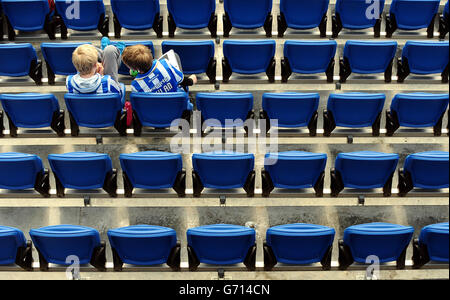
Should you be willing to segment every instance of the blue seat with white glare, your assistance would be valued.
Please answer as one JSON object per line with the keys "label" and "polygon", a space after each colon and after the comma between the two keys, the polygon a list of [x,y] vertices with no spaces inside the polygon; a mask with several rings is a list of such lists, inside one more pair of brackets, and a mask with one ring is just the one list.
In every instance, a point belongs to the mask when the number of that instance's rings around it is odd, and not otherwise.
{"label": "blue seat with white glare", "polygon": [[296,223],[298,224],[290,224],[275,226],[268,229],[266,233],[266,240],[264,244],[264,270],[269,271],[279,263],[291,265],[305,265],[320,262],[323,270],[329,270],[331,266],[332,247],[334,239],[335,233],[334,229],[326,226],[310,224]]}
{"label": "blue seat with white glare", "polygon": [[[109,18],[105,12],[105,7],[102,0],[85,0],[77,1],[75,10],[73,1],[59,0],[55,0],[55,5],[58,15],[61,19],[61,39],[67,39],[67,29],[78,31],[86,31],[97,30],[104,36],[108,36],[109,30]],[[78,10],[78,13],[75,11]]]}
{"label": "blue seat with white glare", "polygon": [[392,0],[389,13],[386,17],[386,37],[390,38],[397,29],[406,30],[417,30],[427,28],[427,38],[433,38],[434,34],[434,24],[436,15],[437,15],[440,4],[440,0]]}
{"label": "blue seat with white glare", "polygon": [[425,189],[440,189],[449,188],[449,152],[439,151],[427,151],[429,152],[424,152],[408,155],[404,163],[404,167],[399,170],[399,180],[398,187],[400,196],[405,196],[410,191],[414,189],[415,187]]}
{"label": "blue seat with white glare", "polygon": [[313,1],[307,0],[280,0],[280,13],[278,16],[278,37],[282,37],[287,29],[290,28],[298,30],[312,29],[318,27],[320,31],[320,37],[326,37],[327,13],[329,4],[329,0],[317,0]]}
{"label": "blue seat with white glare", "polygon": [[440,36],[439,34],[439,39],[445,39],[446,34],[449,32],[449,26],[450,28],[449,21],[450,20],[449,17],[450,13],[449,12],[449,3],[450,1],[447,1],[444,7],[443,13],[442,14],[439,19],[439,30]]}
{"label": "blue seat with white glare", "polygon": [[317,197],[323,196],[323,192],[325,173],[325,168],[327,160],[327,155],[320,153],[312,153],[300,151],[287,151],[289,152],[271,153],[265,154],[264,167],[261,172],[262,178],[262,193],[263,197],[269,197],[270,193],[274,188],[289,189],[297,189],[314,188]]}
{"label": "blue seat with white glare", "polygon": [[18,44],[10,43],[8,44],[0,44],[0,76],[16,77],[29,76],[38,85],[42,85],[42,62],[38,60],[36,52],[32,44],[28,43]]}
{"label": "blue seat with white glare", "polygon": [[116,93],[98,94],[77,94],[67,93],[64,97],[67,109],[69,113],[72,136],[78,136],[80,131],[79,127],[96,128],[102,128],[113,127],[118,131],[121,136],[126,136],[127,123],[126,112],[123,110],[125,97],[124,85],[122,85],[123,93],[123,98],[121,99],[120,95]]}
{"label": "blue seat with white glare", "polygon": [[328,101],[327,108],[323,113],[324,119],[324,136],[330,136],[333,131],[337,126],[351,128],[357,128],[372,127],[372,136],[379,136],[380,132],[380,127],[381,117],[386,97],[385,94],[352,93],[343,93],[341,94],[330,94]]}
{"label": "blue seat with white glare", "polygon": [[362,0],[336,0],[335,13],[332,17],[332,37],[336,39],[343,28],[353,30],[361,30],[370,28],[374,28],[374,37],[380,37],[380,33],[383,9],[384,11],[385,0],[370,1]]}
{"label": "blue seat with white glare", "polygon": [[39,254],[40,271],[48,271],[50,262],[52,264],[68,266],[73,264],[75,259],[81,265],[90,264],[100,271],[106,271],[106,255],[105,242],[101,241],[99,232],[95,229],[88,227],[76,225],[54,225],[35,229],[31,229],[29,233],[35,247]]}
{"label": "blue seat with white glare", "polygon": [[246,30],[251,29],[256,29],[262,27],[264,28],[267,37],[272,37],[272,24],[273,18],[271,13],[272,9],[273,0],[224,0],[224,8],[225,12],[223,16],[224,37],[228,37],[233,27]]}
{"label": "blue seat with white glare", "polygon": [[399,93],[393,98],[390,109],[386,113],[386,131],[388,136],[392,136],[400,126],[412,128],[420,128],[433,127],[434,135],[437,136],[441,136],[442,132],[442,120],[449,104],[449,94],[414,93],[407,93],[409,94]]}
{"label": "blue seat with white glare", "polygon": [[49,173],[47,169],[44,169],[41,158],[34,154],[31,154],[12,152],[0,153],[0,189],[4,189],[16,191],[21,190],[34,189],[45,197],[50,197],[50,190]]}
{"label": "blue seat with white glare", "polygon": [[343,240],[339,240],[339,270],[345,270],[354,262],[365,264],[371,264],[375,258],[381,263],[396,261],[396,265],[397,269],[405,269],[406,250],[412,238],[414,231],[414,227],[387,223],[369,223],[351,226],[345,229]]}
{"label": "blue seat with white glare", "polygon": [[336,198],[344,188],[361,189],[368,189],[383,188],[383,195],[388,198],[391,194],[392,184],[392,179],[398,163],[399,158],[399,154],[392,154],[369,151],[358,151],[360,152],[342,153],[338,153],[335,163],[335,168],[331,168],[331,195]]}
{"label": "blue seat with white glare", "polygon": [[163,41],[161,45],[163,53],[173,50],[179,56],[182,65],[183,73],[189,75],[206,73],[211,83],[216,83],[216,67],[217,63],[215,57],[215,46],[213,41]]}
{"label": "blue seat with white glare", "polygon": [[21,267],[25,270],[30,271],[32,270],[32,265],[33,261],[32,254],[32,242],[26,240],[23,232],[19,229],[7,226],[0,226],[0,266],[10,265],[15,264]]}
{"label": "blue seat with white glare", "polygon": [[387,83],[391,82],[392,76],[392,65],[395,57],[397,46],[397,42],[393,41],[374,42],[370,41],[347,41],[344,48],[344,54],[340,61],[340,82],[345,83],[347,79],[352,73],[361,74],[371,74],[384,73],[385,81]]}
{"label": "blue seat with white glare", "polygon": [[273,40],[225,40],[223,43],[223,51],[224,57],[222,61],[223,75],[223,82],[228,82],[233,72],[234,73],[249,75],[253,75],[265,72],[270,82],[275,82],[275,67],[276,63],[274,58],[276,47],[276,42]]}
{"label": "blue seat with white glare", "polygon": [[[151,51],[153,56],[155,56],[155,51],[154,46],[152,41],[147,40],[145,41],[119,41],[125,45],[125,47],[136,45],[143,45],[148,47]],[[122,62],[119,67],[118,73],[122,75],[130,75],[130,69]],[[111,41],[111,45],[115,45],[119,42],[115,41]]]}
{"label": "blue seat with white glare", "polygon": [[114,24],[115,38],[120,38],[122,28],[125,28],[129,30],[139,31],[146,30],[153,28],[156,33],[158,38],[162,38],[163,24],[163,18],[160,14],[160,9],[159,0],[111,0],[111,6],[114,16]]}
{"label": "blue seat with white glare", "polygon": [[183,168],[182,158],[180,154],[156,151],[148,151],[129,154],[120,154],[120,162],[123,173],[124,186],[125,192],[125,197],[132,197],[133,188],[150,189],[158,189],[173,188],[181,198],[185,196],[186,182],[186,172]]}
{"label": "blue seat with white glare", "polygon": [[407,78],[410,73],[419,75],[440,74],[442,79],[442,83],[448,83],[449,79],[449,41],[443,41],[432,42],[426,41],[408,41],[403,48],[402,53],[402,57],[398,59],[397,68],[398,82],[401,83]]}
{"label": "blue seat with white glare", "polygon": [[327,82],[333,82],[334,69],[335,63],[335,57],[337,46],[337,42],[332,40],[328,41],[300,41],[290,40],[285,42],[284,47],[284,56],[281,61],[281,66],[282,82],[287,82],[292,73],[307,74],[312,74],[325,73],[327,77]]}
{"label": "blue seat with white glare", "polygon": [[169,37],[174,37],[175,32],[177,27],[184,29],[191,30],[206,28],[208,28],[213,38],[217,37],[217,15],[215,14],[216,6],[216,0],[196,0],[192,1],[178,0],[167,0],[168,18]]}
{"label": "blue seat with white glare", "polygon": [[255,179],[255,173],[254,168],[255,158],[253,154],[248,154],[226,151],[216,151],[216,152],[193,154],[192,158],[193,168],[192,174],[193,182],[193,191],[194,197],[200,197],[204,188],[221,189],[228,189],[243,188],[246,192],[248,197],[254,197]]}
{"label": "blue seat with white glare", "polygon": [[111,159],[108,154],[85,152],[72,152],[63,154],[49,154],[48,159],[49,163],[55,178],[58,197],[64,197],[66,189],[86,190],[99,189],[103,188],[111,197],[117,197],[117,170],[113,169]]}
{"label": "blue seat with white glare", "polygon": [[256,233],[254,229],[242,226],[225,224],[217,224],[215,225],[207,225],[188,229],[187,233],[189,268],[192,271],[196,271],[201,263],[212,265],[219,265],[223,266],[244,263],[248,270],[254,271],[256,263]]}
{"label": "blue seat with white glare", "polygon": [[423,227],[418,238],[413,241],[413,268],[420,268],[431,261],[436,263],[449,263],[449,222],[434,224]]}
{"label": "blue seat with white glare", "polygon": [[147,225],[134,225],[115,229],[110,229],[107,234],[109,239],[113,254],[114,268],[115,271],[122,271],[123,264],[137,265],[142,266],[150,266],[166,264],[175,271],[180,270],[180,253],[181,249],[180,245],[177,241],[177,236],[175,230],[166,227]]}
{"label": "blue seat with white glare", "polygon": [[284,93],[264,93],[262,99],[262,109],[260,113],[260,120],[264,122],[266,127],[265,128],[266,133],[274,126],[281,128],[295,128],[308,127],[310,136],[316,136],[317,131],[318,109],[320,98],[319,93],[308,93],[286,92]]}

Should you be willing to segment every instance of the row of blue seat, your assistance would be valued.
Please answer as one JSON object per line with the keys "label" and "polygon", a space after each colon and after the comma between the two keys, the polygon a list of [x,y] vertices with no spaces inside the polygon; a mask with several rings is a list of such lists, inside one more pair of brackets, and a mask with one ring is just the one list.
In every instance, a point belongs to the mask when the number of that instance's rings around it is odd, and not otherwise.
{"label": "row of blue seat", "polygon": [[[50,11],[47,0],[29,0],[25,2],[17,0],[2,0],[1,3],[7,20],[9,40],[14,40],[15,36],[14,29],[25,31],[45,30],[51,39],[55,39],[56,28],[61,26],[61,35],[63,39],[67,38],[67,28],[79,31],[99,30],[102,35],[107,36],[109,32],[109,17],[105,15],[105,8],[102,0],[83,0],[77,4],[78,16],[74,8],[74,4],[65,0],[55,0],[57,14]],[[114,16],[114,29],[116,38],[120,38],[122,27],[131,30],[145,30],[153,28],[160,39],[162,37],[163,27],[163,19],[160,15],[159,0],[111,0],[111,6]],[[415,0],[393,0],[386,21],[387,37],[391,37],[397,28],[404,30],[417,30],[427,27],[428,37],[433,37],[435,16],[438,12],[440,0],[419,1]],[[233,27],[243,29],[254,29],[263,27],[268,37],[272,37],[272,0],[224,0],[223,30],[224,37],[228,37]],[[282,37],[287,28],[300,29],[310,29],[319,27],[321,37],[326,37],[327,12],[330,0],[281,0],[278,18],[278,36]],[[381,0],[374,3],[363,0],[337,0],[332,20],[333,37],[337,37],[342,28],[357,30],[374,28],[375,37],[380,37],[381,20],[385,2]],[[173,37],[177,27],[190,30],[208,27],[212,37],[217,37],[217,16],[215,12],[216,0],[200,0],[188,2],[181,0],[167,0],[169,37]],[[448,1],[440,21],[440,37],[444,38],[448,30]]]}
{"label": "row of blue seat", "polygon": [[[0,226],[0,265],[16,264],[27,270],[32,270],[32,261],[31,250],[33,243],[39,253],[40,270],[47,271],[50,263],[66,266],[72,264],[75,255],[81,265],[90,264],[102,271],[106,270],[105,242],[101,241],[99,231],[89,227],[73,225],[58,225],[29,230],[32,241],[27,241],[22,231],[12,227]],[[319,225],[298,223],[272,227],[267,230],[264,246],[264,270],[271,270],[279,263],[291,265],[303,265],[321,262],[323,270],[331,269],[331,257],[335,235],[335,229]],[[229,265],[244,263],[248,270],[256,270],[256,233],[254,229],[236,225],[216,224],[187,229],[187,245],[190,271],[196,271],[201,263],[213,265]],[[166,264],[175,271],[180,270],[180,253],[181,247],[174,229],[164,227],[147,225],[137,225],[108,230],[108,237],[113,254],[114,270],[121,271],[124,264],[150,266]],[[405,267],[406,250],[414,233],[414,227],[387,223],[370,223],[351,226],[345,229],[343,239],[339,241],[339,269],[346,270],[353,262],[367,264],[366,259],[376,255],[380,263],[396,261],[398,270]],[[413,241],[413,267],[418,269],[430,261],[449,263],[449,222],[429,225],[421,229],[419,238]]]}
{"label": "row of blue seat", "polygon": [[[263,196],[268,197],[275,188],[296,190],[314,188],[317,197],[323,196],[324,181],[327,154],[296,151],[266,154],[261,175]],[[399,155],[368,151],[338,153],[334,167],[330,170],[331,182],[331,195],[337,197],[344,188],[363,189],[383,188],[384,197],[391,196],[392,181],[399,159]],[[243,188],[249,197],[254,197],[256,171],[255,173],[255,155],[223,151],[193,154],[192,159],[193,168],[192,173],[194,197],[200,197],[204,188],[223,189],[232,189]],[[181,154],[153,151],[119,155],[123,174],[125,197],[132,197],[134,188],[149,189],[158,189],[173,188],[181,198],[185,196],[186,182],[186,172],[183,167]],[[55,178],[58,197],[64,197],[66,188],[82,190],[103,188],[112,197],[117,197],[117,170],[113,169],[111,159],[107,154],[84,152],[74,152],[62,154],[49,154],[48,160]],[[449,187],[449,152],[431,151],[413,154],[407,157],[403,168],[399,169],[399,195],[404,196],[414,188],[429,189],[441,189]],[[41,158],[34,154],[14,153],[0,153],[0,188],[11,190],[35,189],[45,197],[50,197],[49,171],[44,169]]]}

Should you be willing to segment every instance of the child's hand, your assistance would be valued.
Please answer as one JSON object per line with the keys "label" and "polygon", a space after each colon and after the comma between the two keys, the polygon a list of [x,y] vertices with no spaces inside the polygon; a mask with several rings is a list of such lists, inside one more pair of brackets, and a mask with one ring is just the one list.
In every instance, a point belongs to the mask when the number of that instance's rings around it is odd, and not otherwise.
{"label": "child's hand", "polygon": [[102,64],[101,63],[97,63],[97,73],[98,73],[103,76],[104,74],[104,68]]}
{"label": "child's hand", "polygon": [[195,74],[193,75],[192,75],[188,78],[191,78],[193,82],[194,86],[197,82],[197,78]]}

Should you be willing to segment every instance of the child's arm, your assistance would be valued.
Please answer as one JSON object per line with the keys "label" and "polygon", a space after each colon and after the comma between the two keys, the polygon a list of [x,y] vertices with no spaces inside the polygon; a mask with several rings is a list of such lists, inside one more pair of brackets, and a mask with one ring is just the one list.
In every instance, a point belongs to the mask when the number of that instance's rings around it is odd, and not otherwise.
{"label": "child's arm", "polygon": [[192,75],[189,77],[184,77],[182,82],[179,84],[184,87],[188,86],[192,86],[196,84],[197,83],[197,79],[196,75]]}

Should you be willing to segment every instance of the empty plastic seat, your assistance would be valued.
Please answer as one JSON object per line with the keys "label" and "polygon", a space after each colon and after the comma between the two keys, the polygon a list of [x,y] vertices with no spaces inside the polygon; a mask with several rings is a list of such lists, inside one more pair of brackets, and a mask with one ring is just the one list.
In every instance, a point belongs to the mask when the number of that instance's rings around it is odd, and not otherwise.
{"label": "empty plastic seat", "polygon": [[156,189],[173,188],[181,198],[185,196],[186,180],[186,172],[183,168],[182,158],[180,154],[176,154],[172,153],[155,151],[148,151],[129,154],[120,154],[120,162],[123,173],[124,187],[126,197],[132,197],[133,188],[152,189]]}
{"label": "empty plastic seat", "polygon": [[37,156],[38,155],[12,152],[10,153],[0,153],[0,189],[15,190],[19,190],[34,189],[45,197],[50,197],[49,171],[43,168],[42,160]]}
{"label": "empty plastic seat", "polygon": [[424,152],[412,154],[407,157],[404,164],[404,168],[399,170],[399,180],[398,187],[400,196],[404,196],[415,187],[426,189],[438,189],[449,188],[449,152],[437,151],[430,151],[428,152]]}
{"label": "empty plastic seat", "polygon": [[426,226],[422,229],[419,238],[413,241],[413,268],[419,268],[421,267],[430,261],[437,262],[445,263],[449,264],[449,222],[434,224]]}
{"label": "empty plastic seat", "polygon": [[[57,98],[51,94],[26,93],[22,94],[4,94],[0,95],[0,100],[7,116],[9,121],[9,128],[11,137],[16,137],[18,127],[25,128],[39,128],[50,127],[60,136],[64,136],[65,125],[64,122],[64,111],[60,109]],[[3,126],[3,114],[0,110],[0,130]]]}
{"label": "empty plastic seat", "polygon": [[56,225],[44,227],[37,229],[31,229],[29,233],[36,248],[39,254],[40,268],[41,271],[48,271],[48,263],[67,266],[72,265],[77,259],[80,265],[90,264],[101,271],[106,271],[105,265],[106,261],[105,250],[105,242],[101,241],[99,233],[96,229],[75,225]]}
{"label": "empty plastic seat", "polygon": [[432,39],[434,31],[434,21],[440,5],[440,0],[392,0],[390,8],[390,13],[386,17],[386,37],[390,38],[397,29],[408,30],[416,30],[424,28],[427,28],[427,37]]}
{"label": "empty plastic seat", "polygon": [[439,25],[439,32],[440,34],[439,39],[444,39],[446,35],[449,31],[449,26],[450,28],[449,21],[449,3],[450,1],[447,1],[447,3],[445,5],[442,16],[440,16]]}
{"label": "empty plastic seat", "polygon": [[206,73],[211,83],[216,83],[216,70],[215,47],[213,41],[163,41],[161,45],[163,54],[173,49],[179,57],[181,61],[183,72],[185,74],[199,74]]}
{"label": "empty plastic seat", "polygon": [[117,171],[112,168],[111,158],[106,154],[101,153],[79,152],[72,152],[63,154],[49,154],[48,159],[49,163],[55,178],[58,197],[64,197],[65,193],[65,188],[72,189],[83,190],[98,189],[102,188],[112,197],[117,197]]}
{"label": "empty plastic seat", "polygon": [[11,227],[4,226],[0,226],[0,265],[6,265],[15,264],[21,267],[26,270],[31,271],[32,269],[32,264],[33,260],[32,255],[32,245],[31,241],[27,241],[22,231],[18,229]]}
{"label": "empty plastic seat", "polygon": [[439,136],[442,134],[442,120],[449,103],[449,94],[412,93],[410,94],[397,94],[393,99],[391,104],[390,111],[386,111],[386,128],[388,136],[392,136],[400,126],[415,128],[420,128],[433,127],[434,131],[434,135]]}
{"label": "empty plastic seat", "polygon": [[121,271],[124,263],[133,265],[148,266],[166,264],[175,271],[180,270],[180,243],[177,243],[177,238],[175,230],[166,227],[146,225],[135,225],[131,226],[108,230],[108,237],[112,248],[114,263],[114,271]]}
{"label": "empty plastic seat", "polygon": [[269,271],[278,263],[294,265],[299,265],[310,264],[320,262],[324,270],[329,270],[331,266],[332,247],[335,234],[335,230],[329,227],[311,224],[288,224],[271,227],[267,230],[266,237],[266,241],[264,244],[264,269]]}
{"label": "empty plastic seat", "polygon": [[388,41],[384,42],[358,41],[347,41],[345,45],[343,58],[340,59],[340,82],[344,83],[351,73],[364,74],[369,74],[384,73],[386,83],[391,82],[392,72],[392,65],[396,52],[397,46],[397,42],[392,42]]}
{"label": "empty plastic seat", "polygon": [[399,158],[399,154],[391,154],[368,151],[359,151],[361,152],[343,153],[338,153],[335,163],[335,168],[331,168],[331,195],[335,197],[346,187],[356,189],[373,189],[382,187],[384,196],[387,197],[391,195],[392,179],[398,163]]}
{"label": "empty plastic seat", "polygon": [[317,111],[320,99],[320,95],[317,93],[303,93],[287,92],[285,93],[264,93],[262,99],[262,110],[260,113],[260,120],[265,120],[266,133],[274,126],[280,127],[293,128],[308,127],[310,136],[316,136],[318,115]]}
{"label": "empty plastic seat", "polygon": [[374,28],[374,37],[380,37],[381,19],[384,8],[385,0],[372,1],[360,0],[336,0],[335,13],[332,20],[332,26],[333,38],[337,38],[342,28],[354,30],[358,30],[370,28]]}
{"label": "empty plastic seat", "polygon": [[262,195],[267,198],[274,188],[291,189],[297,189],[314,188],[317,197],[323,196],[323,190],[325,174],[325,168],[327,160],[327,155],[325,154],[304,152],[300,151],[288,151],[290,152],[271,153],[265,154],[264,167],[261,174],[262,176]]}
{"label": "empty plastic seat", "polygon": [[244,263],[248,270],[255,271],[256,255],[256,245],[255,240],[256,234],[254,229],[236,225],[220,224],[196,227],[188,229],[187,233],[189,268],[191,271],[195,271],[201,263],[215,265],[231,265],[240,263]]}
{"label": "empty plastic seat", "polygon": [[382,112],[386,98],[385,94],[350,93],[343,93],[341,94],[330,94],[328,101],[327,108],[324,112],[324,136],[330,136],[333,130],[338,126],[352,128],[357,128],[372,127],[372,132],[373,136],[379,136],[380,130],[380,124]]}
{"label": "empty plastic seat", "polygon": [[233,27],[241,29],[254,29],[264,27],[267,37],[272,37],[272,23],[273,19],[271,14],[272,8],[272,0],[224,0],[224,7],[225,13],[223,16],[224,37],[229,37],[230,32]]}
{"label": "empty plastic seat", "polygon": [[255,179],[254,162],[255,159],[253,154],[246,154],[227,151],[218,151],[209,153],[193,154],[192,158],[193,168],[192,174],[193,180],[193,191],[194,197],[200,197],[201,193],[204,188],[225,189],[244,188],[249,198],[254,196]]}
{"label": "empty plastic seat", "polygon": [[[155,56],[155,52],[153,42],[148,40],[146,41],[121,41],[126,47],[134,45],[143,45],[148,47],[151,51],[153,56]],[[122,62],[120,66],[119,67],[118,73],[122,75],[130,75],[130,71],[128,67]],[[119,42],[115,41],[111,41],[111,45],[115,45]]]}
{"label": "empty plastic seat", "polygon": [[266,72],[270,82],[274,82],[275,78],[275,67],[276,63],[274,58],[276,46],[276,42],[273,40],[257,40],[253,41],[235,40],[227,40],[223,42],[223,51],[224,57],[222,61],[223,73],[223,82],[228,82],[233,72],[235,73],[248,75]]}
{"label": "empty plastic seat", "polygon": [[167,0],[168,17],[169,37],[174,37],[175,32],[177,27],[190,30],[208,27],[209,30],[213,38],[217,37],[217,15],[215,14],[216,4],[216,0],[197,0],[193,1],[177,0]]}
{"label": "empty plastic seat", "polygon": [[284,45],[284,56],[281,61],[282,82],[287,82],[292,73],[309,74],[326,73],[328,82],[333,82],[334,69],[335,63],[335,57],[337,45],[336,41],[330,40],[332,41],[286,41]]}
{"label": "empty plastic seat", "polygon": [[29,43],[19,44],[11,43],[9,44],[0,44],[0,76],[18,77],[29,76],[34,80],[37,85],[42,85],[42,64],[40,60],[38,60],[34,47]]}
{"label": "empty plastic seat", "polygon": [[403,269],[405,266],[406,250],[412,238],[414,231],[413,226],[404,226],[395,224],[383,223],[370,223],[351,226],[344,230],[344,239],[339,241],[339,269],[344,270],[354,262],[361,263],[366,263],[367,258],[371,264],[375,258],[371,259],[371,256],[376,256],[380,263],[384,263],[396,261],[397,265],[397,269]]}
{"label": "empty plastic seat", "polygon": [[111,0],[111,7],[114,14],[114,29],[116,38],[121,38],[121,31],[122,27],[131,30],[145,30],[153,28],[156,33],[158,38],[162,38],[163,22],[163,18],[160,14],[159,0],[129,0],[125,1],[121,0]]}
{"label": "empty plastic seat", "polygon": [[422,75],[441,73],[442,83],[448,83],[449,77],[449,41],[433,42],[409,41],[404,45],[401,61],[399,58],[397,63],[398,77],[398,82],[402,83],[410,73]]}
{"label": "empty plastic seat", "polygon": [[329,2],[329,0],[317,0],[313,1],[305,0],[280,0],[280,15],[278,15],[278,37],[283,37],[284,33],[288,28],[297,29],[310,29],[319,27],[321,37],[326,37],[327,13]]}

